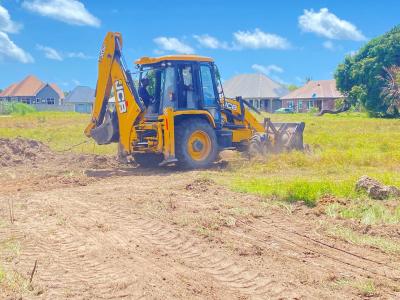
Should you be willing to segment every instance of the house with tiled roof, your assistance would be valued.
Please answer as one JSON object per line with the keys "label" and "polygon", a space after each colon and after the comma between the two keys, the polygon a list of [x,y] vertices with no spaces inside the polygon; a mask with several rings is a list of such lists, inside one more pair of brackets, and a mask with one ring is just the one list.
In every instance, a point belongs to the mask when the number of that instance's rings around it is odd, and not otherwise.
{"label": "house with tiled roof", "polygon": [[273,112],[281,107],[281,102],[280,97],[289,93],[289,90],[284,86],[261,73],[256,73],[252,74],[243,74],[237,75],[223,83],[224,95],[229,98],[235,98],[239,96],[248,101],[258,109],[269,112]]}
{"label": "house with tiled roof", "polygon": [[291,108],[297,112],[308,112],[312,107],[316,108],[320,111],[324,109],[331,110],[335,110],[335,104],[337,100],[346,98],[336,89],[336,82],[333,78],[333,80],[324,80],[310,81],[303,86],[297,89],[286,95],[281,97],[282,103],[282,107],[287,108]]}
{"label": "house with tiled roof", "polygon": [[76,112],[83,113],[90,113],[92,112],[93,104],[95,96],[95,90],[89,87],[85,86],[77,86],[69,93],[65,99],[64,104],[73,106],[73,110]]}
{"label": "house with tiled roof", "polygon": [[52,83],[45,83],[33,75],[29,75],[24,79],[20,82],[11,84],[9,87],[5,88],[3,92],[0,93],[0,101],[16,102],[20,102],[33,105],[40,105],[44,104],[49,105],[61,105],[64,98],[64,94],[60,88],[56,84]]}

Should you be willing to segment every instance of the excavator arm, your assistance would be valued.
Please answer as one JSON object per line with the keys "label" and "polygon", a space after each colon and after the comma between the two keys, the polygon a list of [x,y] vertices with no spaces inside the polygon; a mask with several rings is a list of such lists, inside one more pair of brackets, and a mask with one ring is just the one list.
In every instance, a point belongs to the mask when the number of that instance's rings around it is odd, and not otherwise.
{"label": "excavator arm", "polygon": [[[130,74],[125,68],[122,55],[122,36],[118,33],[108,32],[105,38],[100,52],[98,64],[98,77],[95,97],[91,120],[85,131],[85,135],[92,138],[99,144],[106,144],[119,141],[124,151],[127,153],[132,153],[132,142],[137,139],[137,134],[134,126],[144,121],[145,106],[139,97]],[[111,113],[107,108],[112,89],[114,93],[115,103],[115,111]]]}

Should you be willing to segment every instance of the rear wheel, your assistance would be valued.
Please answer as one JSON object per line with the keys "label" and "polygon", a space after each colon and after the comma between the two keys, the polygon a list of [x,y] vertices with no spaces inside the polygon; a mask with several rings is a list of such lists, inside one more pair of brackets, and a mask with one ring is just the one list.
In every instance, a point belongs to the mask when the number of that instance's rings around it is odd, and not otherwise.
{"label": "rear wheel", "polygon": [[200,119],[194,119],[183,121],[177,125],[175,138],[176,142],[175,145],[176,151],[176,155],[180,164],[188,168],[202,168],[207,167],[213,163],[216,159],[218,154],[218,145],[215,131],[208,122]]}
{"label": "rear wheel", "polygon": [[137,153],[133,155],[134,161],[144,168],[154,168],[158,166],[163,160],[163,156],[162,154],[150,153]]}

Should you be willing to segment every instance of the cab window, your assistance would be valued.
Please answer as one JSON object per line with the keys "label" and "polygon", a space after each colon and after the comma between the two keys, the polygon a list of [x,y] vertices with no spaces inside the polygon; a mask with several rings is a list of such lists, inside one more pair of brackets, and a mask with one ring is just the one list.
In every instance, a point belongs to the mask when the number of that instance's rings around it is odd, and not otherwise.
{"label": "cab window", "polygon": [[178,67],[178,94],[179,92],[178,99],[178,108],[196,108],[198,100],[197,94],[195,90],[194,79],[194,75],[193,68],[192,64],[179,64]]}
{"label": "cab window", "polygon": [[211,70],[210,65],[201,65],[200,67],[201,83],[201,87],[203,95],[203,101],[204,107],[213,107],[217,106],[217,93],[216,93],[214,84]]}
{"label": "cab window", "polygon": [[173,108],[175,107],[174,102],[176,97],[175,84],[175,68],[173,67],[167,67],[162,71],[161,78],[161,90],[162,106],[162,110],[167,107],[171,107]]}

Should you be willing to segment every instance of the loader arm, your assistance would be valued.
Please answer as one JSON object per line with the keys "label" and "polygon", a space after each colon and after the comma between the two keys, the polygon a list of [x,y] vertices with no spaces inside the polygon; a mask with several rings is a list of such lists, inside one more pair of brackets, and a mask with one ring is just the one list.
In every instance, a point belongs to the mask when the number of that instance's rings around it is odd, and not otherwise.
{"label": "loader arm", "polygon": [[[264,118],[264,122],[260,123],[251,111],[251,110],[258,114],[262,114],[258,110],[245,100],[238,96],[236,99],[227,98],[223,99],[223,109],[222,111],[227,121],[233,121],[238,128],[236,131],[243,131],[243,134],[232,133],[235,141],[235,135],[239,136],[240,139],[252,141],[254,136],[259,136],[261,139],[271,144],[269,146],[273,152],[279,152],[283,150],[304,150],[303,139],[303,133],[305,126],[305,122],[300,122],[296,123],[292,122],[282,123],[275,123],[271,122],[270,118]],[[240,125],[244,127],[244,129],[240,129]],[[246,134],[245,130],[248,130]]]}
{"label": "loader arm", "polygon": [[235,122],[239,125],[244,125],[248,128],[255,132],[265,132],[265,129],[262,123],[260,123],[252,113],[249,108],[249,107],[244,104],[247,102],[239,97],[235,99],[229,98],[225,98],[223,103],[224,107],[223,108],[223,112],[227,115],[231,115]]}
{"label": "loader arm", "polygon": [[[105,38],[100,52],[98,64],[98,77],[95,98],[90,122],[85,130],[85,135],[92,138],[99,144],[106,144],[119,141],[124,151],[128,153],[132,153],[132,144],[137,138],[135,126],[144,120],[145,107],[143,103],[140,99],[136,90],[130,74],[126,69],[123,62],[122,51],[122,36],[118,33],[108,32]],[[115,112],[111,114],[107,111],[107,107],[112,89],[114,93],[115,103]]]}

